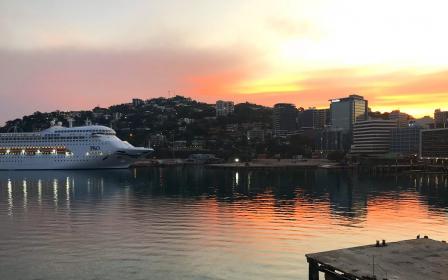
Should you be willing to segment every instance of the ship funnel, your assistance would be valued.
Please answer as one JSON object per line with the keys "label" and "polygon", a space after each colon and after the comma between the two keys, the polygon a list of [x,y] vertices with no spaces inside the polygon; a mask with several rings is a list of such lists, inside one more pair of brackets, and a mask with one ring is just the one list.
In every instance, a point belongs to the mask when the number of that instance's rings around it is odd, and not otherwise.
{"label": "ship funnel", "polygon": [[74,119],[72,118],[68,118],[67,120],[70,128],[72,128],[73,127]]}

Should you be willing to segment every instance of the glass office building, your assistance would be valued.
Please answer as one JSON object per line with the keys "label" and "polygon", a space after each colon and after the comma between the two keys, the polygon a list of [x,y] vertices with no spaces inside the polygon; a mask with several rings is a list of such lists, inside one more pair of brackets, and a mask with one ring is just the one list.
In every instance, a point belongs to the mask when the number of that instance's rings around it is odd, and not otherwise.
{"label": "glass office building", "polygon": [[331,104],[330,105],[331,123],[332,127],[336,128],[340,128],[346,130],[351,130],[356,122],[360,121],[364,121],[368,119],[368,102],[362,96],[356,95],[350,95],[349,97],[337,99],[330,100]]}

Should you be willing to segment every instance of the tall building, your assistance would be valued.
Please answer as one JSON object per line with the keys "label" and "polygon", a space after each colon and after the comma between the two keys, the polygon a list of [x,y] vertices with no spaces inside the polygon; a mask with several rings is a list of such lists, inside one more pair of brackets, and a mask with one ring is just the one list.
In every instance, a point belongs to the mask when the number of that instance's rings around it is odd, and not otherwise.
{"label": "tall building", "polygon": [[299,126],[302,128],[309,128],[316,129],[323,128],[328,125],[329,125],[330,121],[330,110],[328,109],[322,109],[310,108],[299,113]]}
{"label": "tall building", "polygon": [[292,104],[284,103],[279,103],[274,105],[273,118],[273,127],[275,136],[282,137],[287,135],[297,130],[297,117],[298,111],[296,107]]}
{"label": "tall building", "polygon": [[420,157],[427,159],[448,159],[448,128],[440,128],[436,129],[429,129],[421,130],[420,135]]}
{"label": "tall building", "polygon": [[434,113],[434,120],[435,128],[448,128],[448,111],[441,111],[440,109],[436,109]]}
{"label": "tall building", "polygon": [[362,96],[356,95],[351,95],[345,98],[335,99],[330,100],[331,104],[330,105],[331,123],[332,127],[337,128],[341,128],[345,130],[351,130],[356,122],[363,121],[367,120],[368,116],[368,102]]}
{"label": "tall building", "polygon": [[223,116],[227,116],[233,113],[234,111],[234,102],[228,101],[224,101],[220,100],[218,101],[217,101],[215,106],[216,108],[216,116],[219,117]]}
{"label": "tall building", "polygon": [[351,148],[351,154],[368,155],[375,155],[388,153],[390,150],[391,130],[396,127],[396,120],[392,120],[372,119],[374,120],[359,121],[354,124],[353,129],[353,142]]}

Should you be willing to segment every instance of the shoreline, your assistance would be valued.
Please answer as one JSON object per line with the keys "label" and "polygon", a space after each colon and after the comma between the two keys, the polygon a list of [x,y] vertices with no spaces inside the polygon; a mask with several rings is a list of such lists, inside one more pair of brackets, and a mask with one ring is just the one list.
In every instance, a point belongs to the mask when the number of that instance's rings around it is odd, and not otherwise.
{"label": "shoreline", "polygon": [[212,169],[256,170],[262,170],[295,169],[316,169],[339,170],[350,170],[362,172],[367,172],[373,174],[396,174],[400,173],[415,174],[448,174],[448,173],[445,169],[433,168],[427,165],[426,169],[418,165],[373,165],[369,166],[365,165],[345,165],[338,162],[323,159],[257,159],[250,162],[236,162],[214,163],[197,162],[197,163],[186,162],[182,159],[149,159],[147,160],[141,160],[134,163],[130,168],[161,167],[199,166]]}

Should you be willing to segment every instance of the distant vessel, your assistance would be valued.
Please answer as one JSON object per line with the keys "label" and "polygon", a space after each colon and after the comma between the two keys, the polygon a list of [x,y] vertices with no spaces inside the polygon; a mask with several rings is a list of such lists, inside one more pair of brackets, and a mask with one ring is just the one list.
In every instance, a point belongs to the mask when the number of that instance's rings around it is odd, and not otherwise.
{"label": "distant vessel", "polygon": [[149,154],[154,150],[150,148],[136,147],[125,141],[120,140],[113,129],[103,126],[95,125],[91,125],[76,127],[63,127],[59,122],[56,126],[53,122],[51,127],[43,131],[30,133],[19,133],[17,132],[0,134],[0,170],[18,170],[23,169],[27,170],[46,169],[110,169],[127,168],[139,158]]}

